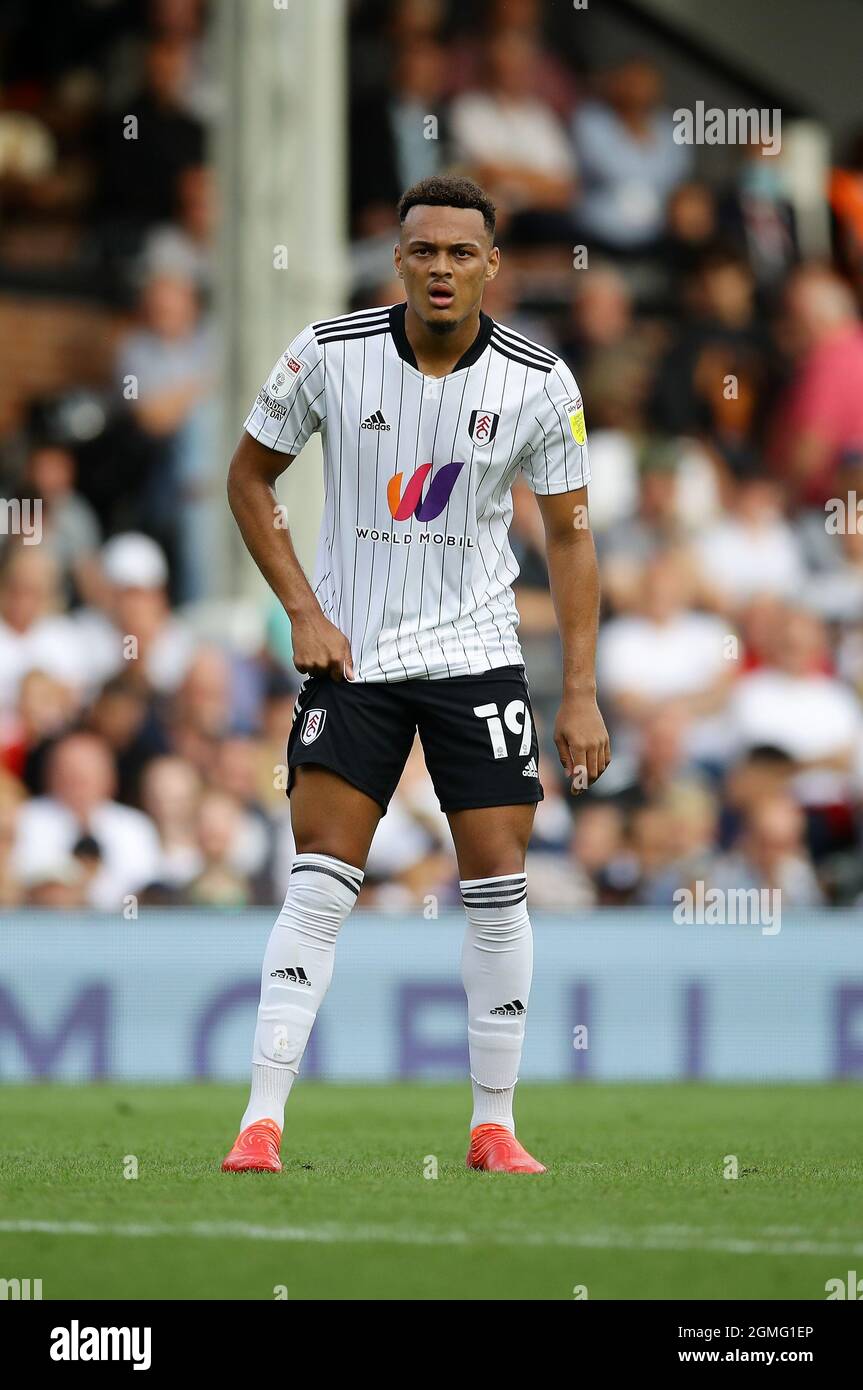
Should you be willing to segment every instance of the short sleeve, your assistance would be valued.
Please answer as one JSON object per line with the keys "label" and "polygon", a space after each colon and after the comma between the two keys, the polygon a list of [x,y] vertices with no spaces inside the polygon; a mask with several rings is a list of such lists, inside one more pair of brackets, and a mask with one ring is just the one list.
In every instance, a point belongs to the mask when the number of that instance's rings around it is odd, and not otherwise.
{"label": "short sleeve", "polygon": [[244,425],[247,432],[266,446],[276,451],[293,455],[299,453],[313,433],[321,429],[325,420],[325,369],[322,349],[310,325],[300,333],[278,359],[256,398]]}
{"label": "short sleeve", "polygon": [[587,484],[590,478],[586,429],[582,398],[574,377],[564,362],[558,359],[546,377],[535,411],[535,433],[532,448],[523,461],[522,468],[526,480],[534,494],[549,495],[573,491]]}

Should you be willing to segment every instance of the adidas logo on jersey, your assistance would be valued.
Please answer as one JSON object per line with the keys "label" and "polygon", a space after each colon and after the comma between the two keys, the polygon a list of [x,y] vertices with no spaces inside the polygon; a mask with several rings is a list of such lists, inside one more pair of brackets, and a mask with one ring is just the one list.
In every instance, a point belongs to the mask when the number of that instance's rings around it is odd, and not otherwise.
{"label": "adidas logo on jersey", "polygon": [[361,425],[361,429],[368,429],[382,431],[388,431],[392,428],[385,420],[382,412],[378,410],[364,420]]}
{"label": "adidas logo on jersey", "polygon": [[518,998],[505,1005],[494,1008],[489,1012],[494,1016],[517,1016],[524,1015],[526,1011],[525,1006]]}
{"label": "adidas logo on jersey", "polygon": [[278,969],[271,972],[269,977],[286,979],[296,984],[301,984],[311,987],[311,982],[302,967],[287,967],[289,968]]}
{"label": "adidas logo on jersey", "polygon": [[522,775],[526,777],[531,777],[538,778],[538,771],[535,759],[532,757],[522,771]]}

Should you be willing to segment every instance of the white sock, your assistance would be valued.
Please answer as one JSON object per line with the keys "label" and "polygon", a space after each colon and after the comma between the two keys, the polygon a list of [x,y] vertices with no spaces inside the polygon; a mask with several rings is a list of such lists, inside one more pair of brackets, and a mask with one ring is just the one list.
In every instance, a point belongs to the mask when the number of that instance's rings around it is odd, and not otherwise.
{"label": "white sock", "polygon": [[514,1133],[513,1098],[524,1039],[525,1017],[532,975],[532,932],[527,908],[526,875],[522,873],[460,882],[468,923],[462,956],[462,977],[467,998],[470,1063],[474,1105],[470,1128],[491,1122],[505,1126]]}
{"label": "white sock", "polygon": [[287,1068],[253,1064],[251,1090],[248,1104],[241,1121],[240,1130],[263,1119],[273,1119],[282,1130],[284,1123],[284,1109],[292,1085],[297,1073]]}
{"label": "white sock", "polygon": [[340,927],[353,907],[364,876],[362,871],[330,856],[306,852],[294,858],[286,900],[268,941],[262,971],[261,995],[254,1043],[251,1096],[241,1122],[241,1129],[264,1118],[272,1119],[283,1129],[285,1104],[300,1065],[317,1012],[329,986],[333,971],[336,941]]}

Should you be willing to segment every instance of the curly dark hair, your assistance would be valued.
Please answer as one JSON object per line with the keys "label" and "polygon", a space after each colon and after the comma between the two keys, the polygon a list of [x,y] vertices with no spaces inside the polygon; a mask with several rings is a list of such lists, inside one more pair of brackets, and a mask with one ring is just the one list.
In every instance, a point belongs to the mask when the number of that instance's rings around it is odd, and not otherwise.
{"label": "curly dark hair", "polygon": [[493,240],[496,226],[496,208],[492,201],[476,183],[466,177],[435,175],[419,181],[403,193],[397,206],[398,215],[400,224],[404,223],[407,213],[415,206],[439,206],[476,209],[482,213],[485,226]]}

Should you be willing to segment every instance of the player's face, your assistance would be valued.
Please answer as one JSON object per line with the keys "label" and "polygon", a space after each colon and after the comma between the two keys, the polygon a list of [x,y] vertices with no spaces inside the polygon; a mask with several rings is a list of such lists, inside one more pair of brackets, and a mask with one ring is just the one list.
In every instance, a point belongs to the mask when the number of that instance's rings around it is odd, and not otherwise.
{"label": "player's face", "polygon": [[395,265],[398,274],[403,278],[408,305],[432,332],[446,333],[453,330],[479,309],[485,284],[498,272],[499,256],[479,210],[417,205],[409,211],[401,228],[400,240],[395,249]]}

